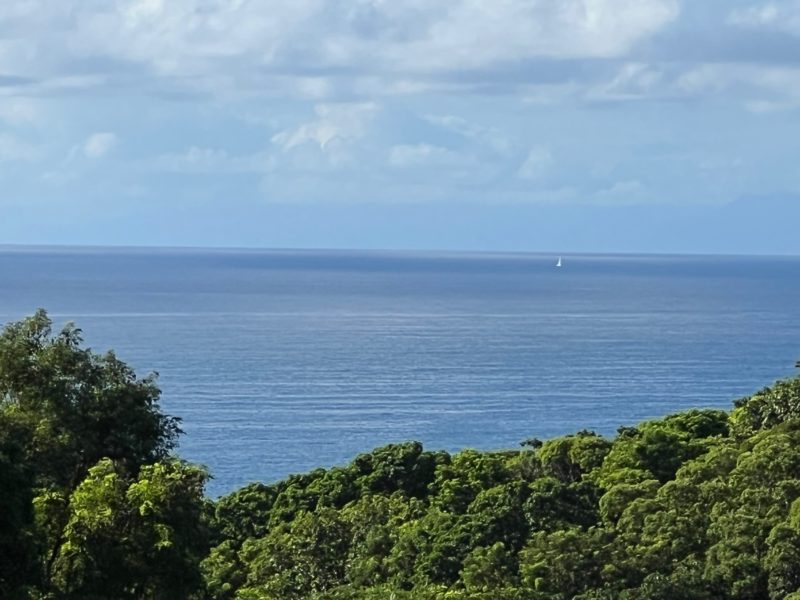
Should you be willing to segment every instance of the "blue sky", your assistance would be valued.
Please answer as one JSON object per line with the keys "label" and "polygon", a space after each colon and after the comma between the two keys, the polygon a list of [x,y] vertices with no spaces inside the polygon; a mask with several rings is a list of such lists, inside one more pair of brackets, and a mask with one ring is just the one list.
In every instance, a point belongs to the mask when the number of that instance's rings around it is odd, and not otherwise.
{"label": "blue sky", "polygon": [[796,224],[800,219],[800,0],[403,0],[2,0],[0,18],[0,243],[21,243],[573,251],[800,253]]}

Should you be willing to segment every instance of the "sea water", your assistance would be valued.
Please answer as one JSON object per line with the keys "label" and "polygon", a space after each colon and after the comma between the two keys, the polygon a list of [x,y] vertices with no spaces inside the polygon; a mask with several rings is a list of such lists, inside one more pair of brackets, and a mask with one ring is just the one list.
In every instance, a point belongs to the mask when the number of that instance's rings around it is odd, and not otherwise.
{"label": "sea water", "polygon": [[563,255],[563,267],[556,268],[557,254],[444,254],[440,253],[0,247],[0,320],[8,323],[44,306],[58,326],[71,320],[84,330],[85,342],[99,352],[111,348],[141,374],[158,371],[164,411],[183,418],[180,456],[206,465],[214,477],[209,486],[210,495],[226,493],[250,481],[273,481],[294,472],[346,463],[360,453],[388,443],[419,439],[430,449],[513,448],[529,437],[545,438],[589,428],[612,436],[618,427],[693,407],[729,408],[733,400],[793,373],[800,352],[800,257]]}

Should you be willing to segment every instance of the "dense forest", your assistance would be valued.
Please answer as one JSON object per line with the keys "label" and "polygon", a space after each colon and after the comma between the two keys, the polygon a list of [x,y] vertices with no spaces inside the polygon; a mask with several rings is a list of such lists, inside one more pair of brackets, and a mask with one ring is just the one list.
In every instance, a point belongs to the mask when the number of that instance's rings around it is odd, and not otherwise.
{"label": "dense forest", "polygon": [[627,599],[712,600],[800,599],[800,378],[781,381],[735,403],[732,411],[692,410],[621,429],[613,440],[585,431],[548,441],[526,440],[517,451],[433,453],[415,442],[387,446],[359,456],[348,466],[317,470],[271,484],[252,484],[215,501],[203,496],[208,472],[174,456],[181,421],[162,413],[155,378],[140,378],[112,353],[99,355],[84,347],[79,330],[70,326],[56,333],[44,311],[6,327],[0,335],[0,598],[138,599],[495,600]]}

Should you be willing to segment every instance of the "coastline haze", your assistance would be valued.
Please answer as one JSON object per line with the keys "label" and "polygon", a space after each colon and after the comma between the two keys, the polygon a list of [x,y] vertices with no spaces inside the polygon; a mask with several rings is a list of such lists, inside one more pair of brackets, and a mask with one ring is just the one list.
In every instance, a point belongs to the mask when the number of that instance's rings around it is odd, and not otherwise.
{"label": "coastline haze", "polygon": [[[42,214],[36,206],[16,211],[14,218],[0,223],[0,239],[5,244],[26,245],[43,244],[47,245],[252,248],[468,251],[509,251],[532,252],[777,255],[800,255],[800,239],[795,234],[795,223],[800,222],[800,198],[794,197],[754,199],[721,206],[652,206],[594,207],[562,205],[410,204],[379,205],[363,204],[253,205],[244,209],[234,206],[164,207],[156,220],[146,207],[121,216],[98,214],[85,222],[63,226],[72,219],[70,206]],[[36,227],[18,227],[18,220],[37,219]]]}

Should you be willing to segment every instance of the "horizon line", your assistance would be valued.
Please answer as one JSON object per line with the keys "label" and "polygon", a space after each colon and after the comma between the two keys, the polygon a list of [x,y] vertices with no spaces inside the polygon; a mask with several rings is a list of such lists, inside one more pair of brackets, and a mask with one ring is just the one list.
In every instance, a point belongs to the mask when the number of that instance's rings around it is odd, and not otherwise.
{"label": "horizon line", "polygon": [[107,244],[60,244],[38,243],[0,243],[0,251],[9,250],[55,250],[80,251],[103,250],[126,251],[192,251],[271,252],[376,254],[477,255],[491,255],[574,256],[642,256],[665,257],[721,257],[796,258],[800,258],[800,254],[713,252],[667,251],[647,251],[637,252],[605,250],[588,251],[584,250],[547,249],[543,250],[477,249],[412,248],[344,247],[286,247],[205,245]]}

